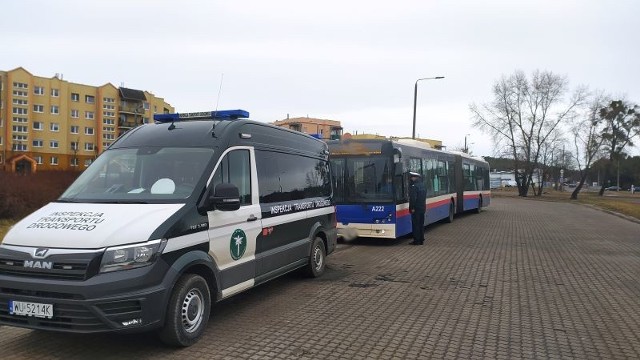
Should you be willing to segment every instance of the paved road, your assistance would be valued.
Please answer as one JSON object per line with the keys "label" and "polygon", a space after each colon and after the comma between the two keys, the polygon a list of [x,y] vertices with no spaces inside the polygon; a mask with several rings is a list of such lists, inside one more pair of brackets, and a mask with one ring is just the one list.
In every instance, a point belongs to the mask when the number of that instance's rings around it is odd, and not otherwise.
{"label": "paved road", "polygon": [[640,225],[590,208],[578,205],[504,198],[499,198],[483,213],[460,216],[452,223],[428,227],[425,247],[408,246],[409,238],[393,242],[363,241],[340,245],[338,252],[329,258],[329,268],[325,277],[311,281],[292,274],[245,293],[217,306],[204,338],[188,349],[173,349],[161,346],[152,335],[69,335],[0,327],[0,355],[1,359],[138,358],[171,359],[199,358],[230,359],[298,359],[489,358],[494,359],[545,358],[640,358]]}

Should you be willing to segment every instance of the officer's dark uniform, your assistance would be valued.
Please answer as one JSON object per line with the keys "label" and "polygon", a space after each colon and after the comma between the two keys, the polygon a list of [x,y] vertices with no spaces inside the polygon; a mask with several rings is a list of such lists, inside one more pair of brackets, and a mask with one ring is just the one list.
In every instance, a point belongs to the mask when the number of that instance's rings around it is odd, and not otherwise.
{"label": "officer's dark uniform", "polygon": [[426,209],[426,191],[420,175],[410,171],[409,205],[412,222],[413,235],[414,241],[409,244],[415,245],[422,245],[424,241],[424,221]]}

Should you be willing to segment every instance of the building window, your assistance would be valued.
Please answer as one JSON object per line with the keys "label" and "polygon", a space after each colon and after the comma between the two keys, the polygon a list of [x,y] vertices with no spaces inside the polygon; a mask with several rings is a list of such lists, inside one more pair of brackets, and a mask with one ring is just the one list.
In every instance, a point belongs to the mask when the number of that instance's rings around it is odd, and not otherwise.
{"label": "building window", "polygon": [[57,140],[51,140],[50,143],[50,148],[57,149],[59,146],[59,144]]}
{"label": "building window", "polygon": [[33,111],[37,113],[43,113],[44,111],[44,105],[33,105]]}
{"label": "building window", "polygon": [[115,125],[115,119],[108,118],[104,118],[103,120],[103,124],[108,125]]}
{"label": "building window", "polygon": [[104,104],[103,107],[104,110],[115,110],[115,105],[112,105]]}
{"label": "building window", "polygon": [[16,99],[14,98],[12,102],[15,105],[28,105],[28,101],[25,99]]}
{"label": "building window", "polygon": [[28,131],[28,127],[24,125],[13,125],[12,128],[13,132],[23,133],[27,133]]}
{"label": "building window", "polygon": [[43,140],[33,140],[32,145],[34,148],[37,147],[43,147]]}
{"label": "building window", "polygon": [[115,112],[111,111],[103,111],[103,115],[106,117],[115,117]]}
{"label": "building window", "polygon": [[34,94],[37,95],[44,95],[44,87],[36,86],[34,88]]}
{"label": "building window", "polygon": [[115,135],[113,134],[103,134],[103,139],[108,140],[115,140]]}
{"label": "building window", "polygon": [[103,100],[103,102],[108,103],[115,103],[115,99],[113,98],[104,97]]}
{"label": "building window", "polygon": [[111,144],[111,142],[103,142],[103,144],[102,144],[104,149],[108,148]]}
{"label": "building window", "polygon": [[16,142],[27,141],[27,136],[25,135],[14,135],[16,134],[12,135],[13,142]]}
{"label": "building window", "polygon": [[74,109],[72,109],[71,112],[71,118],[79,118],[79,111]]}
{"label": "building window", "polygon": [[94,133],[94,129],[91,127],[85,127],[85,135],[93,135]]}
{"label": "building window", "polygon": [[79,126],[73,125],[71,126],[70,127],[70,133],[73,134],[78,134],[79,130]]}
{"label": "building window", "polygon": [[12,151],[27,151],[27,145],[25,144],[18,144],[14,143],[12,146]]}
{"label": "building window", "polygon": [[13,114],[18,115],[26,115],[28,114],[28,110],[25,108],[23,108],[13,107],[12,112]]}
{"label": "building window", "polygon": [[0,145],[2,145],[3,144],[2,137],[0,137]]}
{"label": "building window", "polygon": [[95,97],[90,95],[85,95],[85,102],[91,104],[95,103]]}
{"label": "building window", "polygon": [[28,89],[28,84],[24,83],[17,82],[13,82],[13,87],[15,88],[19,88]]}
{"label": "building window", "polygon": [[42,156],[36,156],[34,157],[37,164],[41,165],[43,164],[43,160]]}
{"label": "building window", "polygon": [[94,112],[90,111],[85,111],[85,118],[88,119],[94,119]]}
{"label": "building window", "polygon": [[50,131],[57,132],[59,131],[59,124],[57,123],[51,123],[50,126]]}
{"label": "building window", "polygon": [[51,96],[54,97],[58,97],[59,95],[59,89],[56,89],[52,88],[51,91]]}
{"label": "building window", "polygon": [[42,131],[43,129],[43,123],[38,121],[34,121],[33,124],[33,129],[38,131]]}
{"label": "building window", "polygon": [[77,142],[72,142],[70,143],[71,147],[72,152],[73,151],[77,151],[79,148],[79,143]]}
{"label": "building window", "polygon": [[51,114],[55,114],[55,115],[59,114],[59,106],[55,105],[52,105],[51,108]]}
{"label": "building window", "polygon": [[71,101],[78,102],[80,97],[78,93],[71,93]]}
{"label": "building window", "polygon": [[106,132],[115,132],[115,128],[111,127],[109,127],[105,126],[104,128],[103,126],[103,131]]}
{"label": "building window", "polygon": [[143,102],[143,107],[145,110],[149,110],[150,108],[150,104],[147,102]]}
{"label": "building window", "polygon": [[28,92],[19,90],[13,90],[13,95],[15,96],[26,97],[28,96]]}
{"label": "building window", "polygon": [[84,150],[87,151],[93,151],[94,149],[94,144],[92,143],[85,143]]}
{"label": "building window", "polygon": [[74,157],[74,158],[71,159],[71,161],[70,166],[75,167],[79,166],[78,165],[78,159]]}
{"label": "building window", "polygon": [[[20,123],[27,123],[28,119],[23,117],[13,117],[13,122]],[[1,122],[0,124],[1,126]]]}
{"label": "building window", "polygon": [[91,165],[92,161],[92,159],[85,159],[84,164],[85,167],[87,167]]}
{"label": "building window", "polygon": [[52,156],[50,160],[50,164],[53,165],[58,165],[58,157],[56,156]]}

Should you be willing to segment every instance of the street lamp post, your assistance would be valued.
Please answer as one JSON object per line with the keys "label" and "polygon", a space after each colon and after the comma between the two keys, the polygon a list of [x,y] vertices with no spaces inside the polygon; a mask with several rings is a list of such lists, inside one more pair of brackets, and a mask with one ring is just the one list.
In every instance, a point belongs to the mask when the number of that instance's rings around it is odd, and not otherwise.
{"label": "street lamp post", "polygon": [[418,82],[422,80],[439,79],[444,79],[444,76],[435,76],[437,77],[423,78],[417,79],[415,83],[414,90],[414,96],[413,117],[413,126],[412,139],[415,139],[416,119],[416,113],[417,93],[417,88]]}
{"label": "street lamp post", "polygon": [[474,142],[469,142],[468,143],[467,138],[470,137],[470,134],[466,134],[464,138],[464,143],[463,152],[467,154],[469,154],[469,146],[475,144]]}

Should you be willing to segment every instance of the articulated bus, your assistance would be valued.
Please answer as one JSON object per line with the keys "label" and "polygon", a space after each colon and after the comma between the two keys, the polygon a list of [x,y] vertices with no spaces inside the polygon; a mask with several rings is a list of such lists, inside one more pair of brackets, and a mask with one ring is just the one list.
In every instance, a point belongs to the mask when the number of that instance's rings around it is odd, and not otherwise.
{"label": "articulated bus", "polygon": [[338,226],[338,236],[348,240],[359,236],[394,239],[410,233],[412,229],[409,208],[409,171],[421,173],[427,193],[427,210],[425,216],[425,225],[444,220],[452,223],[454,215],[467,211],[481,212],[481,208],[489,205],[491,198],[489,174],[490,170],[488,163],[482,159],[465,154],[443,151],[434,149],[424,142],[410,139],[387,140],[377,139],[349,139],[329,141],[330,161],[334,178],[334,197]]}

